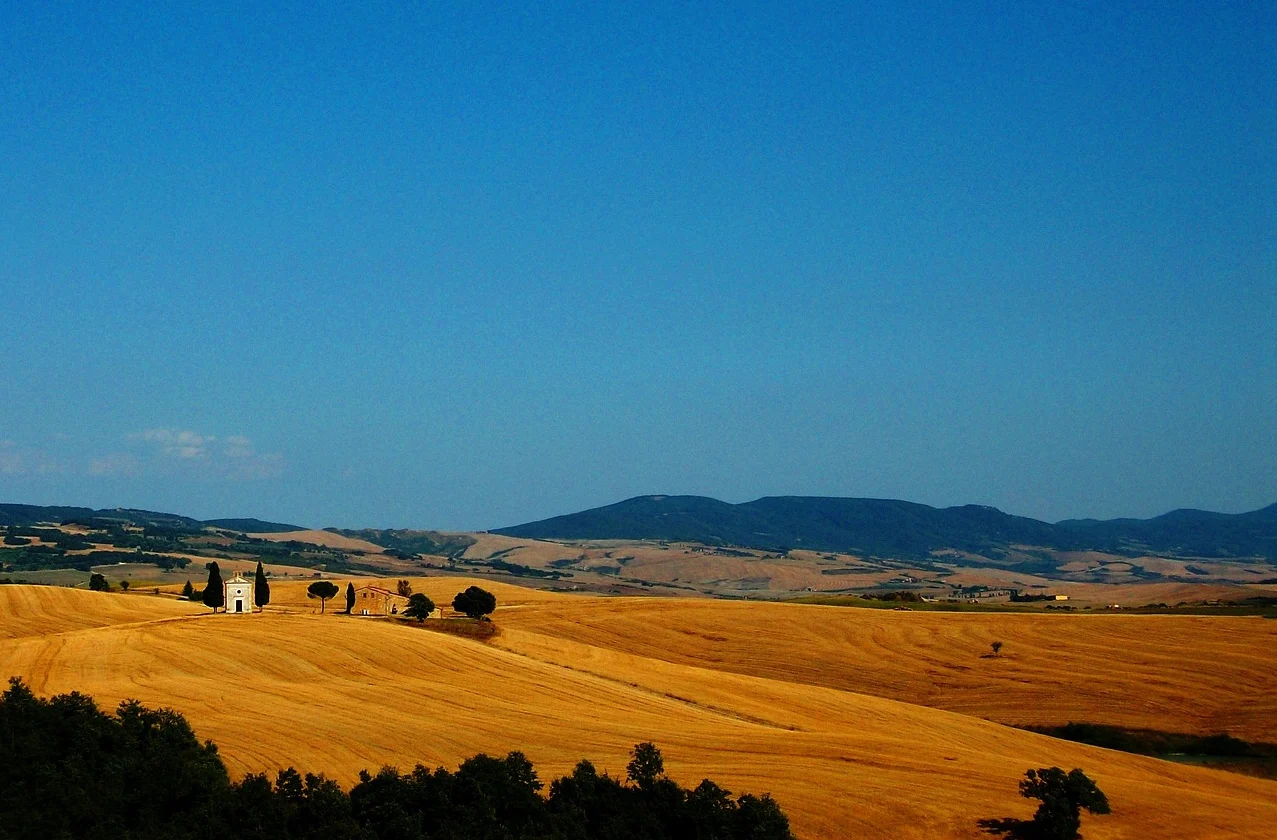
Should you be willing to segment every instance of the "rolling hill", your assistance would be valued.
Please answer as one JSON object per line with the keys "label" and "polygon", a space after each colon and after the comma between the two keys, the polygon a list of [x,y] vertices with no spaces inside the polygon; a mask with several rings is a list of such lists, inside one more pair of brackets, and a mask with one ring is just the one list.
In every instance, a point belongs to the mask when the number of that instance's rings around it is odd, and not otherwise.
{"label": "rolling hill", "polygon": [[[990,615],[956,623],[921,614],[711,601],[579,597],[478,582],[496,592],[498,637],[489,645],[381,620],[317,614],[303,582],[277,584],[265,616],[223,616],[160,596],[0,587],[0,664],[44,694],[80,689],[108,706],[128,697],[181,710],[202,737],[212,738],[235,776],[292,765],[350,782],[362,768],[454,765],[468,755],[523,750],[546,776],[565,772],[583,756],[612,774],[623,773],[629,746],[650,738],[662,748],[669,773],[683,785],[711,777],[734,791],[770,791],[785,809],[799,838],[981,838],[979,821],[1032,814],[1014,786],[1028,766],[1083,767],[1110,797],[1115,812],[1083,823],[1087,838],[1267,838],[1277,817],[1277,783],[1061,741],[987,721],[1120,716],[1125,720],[1193,731],[1226,725],[1225,696],[1253,708],[1240,730],[1261,734],[1274,732],[1274,707],[1247,698],[1275,695],[1271,669],[1263,668],[1274,630],[1260,620],[1156,617]],[[441,603],[469,580],[425,578],[412,584]],[[980,657],[991,635],[1008,641],[1002,660]],[[1051,677],[1046,693],[1030,683]]]}
{"label": "rolling hill", "polygon": [[795,548],[917,560],[944,549],[997,558],[1011,546],[1026,545],[1061,551],[1099,550],[1123,554],[1154,552],[1217,558],[1259,556],[1277,562],[1277,504],[1251,513],[1231,515],[1191,510],[1176,511],[1148,520],[1070,520],[1055,524],[1008,514],[991,507],[975,505],[941,508],[895,500],[822,497],[768,497],[736,505],[705,497],[652,495],[638,497],[607,506],[496,530],[496,534],[523,538],[573,540],[656,540],[739,546],[776,551]]}

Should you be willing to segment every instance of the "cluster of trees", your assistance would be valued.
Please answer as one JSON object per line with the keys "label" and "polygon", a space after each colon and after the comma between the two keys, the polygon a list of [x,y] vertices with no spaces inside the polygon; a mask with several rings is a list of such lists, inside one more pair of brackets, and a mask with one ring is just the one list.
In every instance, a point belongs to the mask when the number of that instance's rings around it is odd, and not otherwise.
{"label": "cluster of trees", "polygon": [[768,795],[735,797],[708,779],[689,791],[664,776],[661,754],[651,743],[636,746],[625,782],[600,773],[586,760],[549,786],[548,797],[531,763],[518,751],[501,758],[478,755],[464,762],[455,772],[419,766],[404,775],[388,767],[373,775],[365,772],[349,792],[323,776],[286,769],[272,780],[255,774],[233,784],[212,742],[201,743],[181,714],[125,701],[114,716],[101,712],[90,697],[75,693],[42,700],[15,677],[0,699],[0,821],[7,838],[79,837],[135,840],[249,838],[347,838],[351,840],[450,838],[501,838],[505,840],[603,837],[618,840],[645,838],[741,840],[788,840],[792,837],[784,811]]}

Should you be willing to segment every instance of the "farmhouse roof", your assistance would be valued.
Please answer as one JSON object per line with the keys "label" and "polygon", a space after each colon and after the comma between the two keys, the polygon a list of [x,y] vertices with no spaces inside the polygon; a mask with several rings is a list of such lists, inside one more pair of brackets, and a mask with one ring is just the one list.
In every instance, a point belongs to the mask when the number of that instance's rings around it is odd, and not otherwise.
{"label": "farmhouse roof", "polygon": [[368,584],[356,588],[356,591],[370,591],[387,596],[401,598],[405,597],[394,591],[379,586]]}

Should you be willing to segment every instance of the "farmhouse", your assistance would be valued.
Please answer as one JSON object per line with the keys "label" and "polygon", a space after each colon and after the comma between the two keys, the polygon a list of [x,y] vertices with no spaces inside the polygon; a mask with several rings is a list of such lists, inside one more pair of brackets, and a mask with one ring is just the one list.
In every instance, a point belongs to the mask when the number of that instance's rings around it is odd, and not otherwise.
{"label": "farmhouse", "polygon": [[378,586],[369,584],[356,589],[356,601],[352,612],[357,615],[378,615],[383,616],[402,612],[407,603],[407,598],[394,591]]}
{"label": "farmhouse", "polygon": [[238,573],[224,583],[225,593],[225,613],[230,614],[251,614],[254,601],[254,583]]}

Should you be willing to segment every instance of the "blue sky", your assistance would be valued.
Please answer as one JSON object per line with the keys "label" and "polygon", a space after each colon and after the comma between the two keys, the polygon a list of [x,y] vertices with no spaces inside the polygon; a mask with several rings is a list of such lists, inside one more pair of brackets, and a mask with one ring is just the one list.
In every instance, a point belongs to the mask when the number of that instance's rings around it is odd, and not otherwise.
{"label": "blue sky", "polygon": [[733,501],[783,494],[896,497],[938,505],[978,502],[1037,518],[1149,516],[1183,505],[1238,512],[1277,501],[1277,8],[1270,3],[994,3],[573,5],[555,4],[252,5],[0,4],[0,470],[0,501],[146,507],[205,517],[250,515],[316,525],[493,528],[649,493],[699,493]]}

